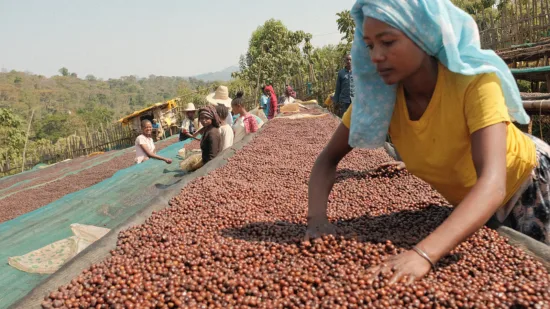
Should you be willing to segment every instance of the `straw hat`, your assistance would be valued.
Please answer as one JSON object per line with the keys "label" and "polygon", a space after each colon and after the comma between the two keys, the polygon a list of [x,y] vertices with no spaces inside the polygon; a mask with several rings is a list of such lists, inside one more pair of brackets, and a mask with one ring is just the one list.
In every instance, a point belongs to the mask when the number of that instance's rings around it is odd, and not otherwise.
{"label": "straw hat", "polygon": [[220,104],[224,104],[230,111],[231,109],[231,103],[232,99],[229,96],[228,88],[225,86],[219,86],[214,93],[210,93],[206,98],[206,100],[210,103],[214,105]]}
{"label": "straw hat", "polygon": [[184,110],[185,112],[190,111],[196,111],[196,109],[193,103],[187,103],[187,104]]}

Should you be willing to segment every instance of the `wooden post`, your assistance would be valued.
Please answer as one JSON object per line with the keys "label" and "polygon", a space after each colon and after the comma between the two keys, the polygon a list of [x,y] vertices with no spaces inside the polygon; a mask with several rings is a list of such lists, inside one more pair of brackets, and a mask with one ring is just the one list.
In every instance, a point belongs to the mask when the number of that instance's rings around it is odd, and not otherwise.
{"label": "wooden post", "polygon": [[90,153],[90,135],[88,127],[86,125],[86,142],[85,140],[86,146],[85,146],[86,148],[86,155],[89,155]]}
{"label": "wooden post", "polygon": [[28,141],[28,139],[32,122],[34,115],[35,110],[33,108],[29,122],[28,127],[26,134],[25,142],[23,152],[22,160],[23,160],[21,173],[22,172],[23,172],[25,168],[26,156],[26,152]]}
{"label": "wooden post", "polygon": [[257,81],[256,90],[255,99],[259,98],[259,83],[261,74],[262,62],[260,62],[258,75],[257,77]]}
{"label": "wooden post", "polygon": [[[518,29],[518,38],[525,40],[525,35],[524,31],[521,30],[524,29],[523,24],[524,26],[523,11],[523,6],[520,2],[519,5],[519,10]],[[518,4],[518,1],[516,1],[516,4]],[[516,16],[518,16],[517,14]]]}
{"label": "wooden post", "polygon": [[543,12],[543,14],[546,18],[544,22],[544,26],[545,26],[547,30],[549,25],[550,20],[550,16],[547,15],[550,13],[550,9],[548,7],[548,0],[545,1],[546,5],[546,13]]}
{"label": "wooden post", "polygon": [[105,139],[104,129],[102,123],[100,123],[100,131],[101,129],[99,136],[99,141],[102,145],[103,149],[102,151],[106,151],[106,147],[107,148],[104,144],[106,144],[103,142]]}

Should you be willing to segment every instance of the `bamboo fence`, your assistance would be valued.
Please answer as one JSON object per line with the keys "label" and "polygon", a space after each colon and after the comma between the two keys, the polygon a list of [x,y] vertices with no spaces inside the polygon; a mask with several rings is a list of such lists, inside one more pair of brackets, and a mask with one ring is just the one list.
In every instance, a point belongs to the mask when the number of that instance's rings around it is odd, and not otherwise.
{"label": "bamboo fence", "polygon": [[39,163],[50,164],[60,162],[66,160],[89,155],[93,153],[125,148],[133,145],[136,135],[128,126],[124,126],[117,124],[101,125],[97,128],[88,128],[80,135],[73,135],[59,141],[57,143],[39,147],[34,153],[29,154],[25,162],[21,159],[17,160],[10,160],[8,155],[5,153],[0,154],[0,176],[9,175],[22,170],[24,164],[24,170],[30,169]]}
{"label": "bamboo fence", "polygon": [[481,14],[477,14],[477,21],[480,32],[480,38],[482,47],[488,49],[499,50],[530,43],[535,43],[545,38],[550,37],[550,9],[549,0],[530,0],[526,1],[514,0],[501,1],[501,5],[492,9],[482,10]]}

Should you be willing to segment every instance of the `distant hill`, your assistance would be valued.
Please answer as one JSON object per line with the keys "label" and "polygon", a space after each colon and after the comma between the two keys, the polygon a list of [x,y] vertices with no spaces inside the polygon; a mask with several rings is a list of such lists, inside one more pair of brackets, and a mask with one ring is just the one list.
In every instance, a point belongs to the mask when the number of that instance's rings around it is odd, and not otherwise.
{"label": "distant hill", "polygon": [[236,66],[232,66],[220,71],[201,74],[200,75],[192,76],[194,78],[208,82],[217,81],[229,81],[231,78],[231,73],[239,71],[239,68]]}

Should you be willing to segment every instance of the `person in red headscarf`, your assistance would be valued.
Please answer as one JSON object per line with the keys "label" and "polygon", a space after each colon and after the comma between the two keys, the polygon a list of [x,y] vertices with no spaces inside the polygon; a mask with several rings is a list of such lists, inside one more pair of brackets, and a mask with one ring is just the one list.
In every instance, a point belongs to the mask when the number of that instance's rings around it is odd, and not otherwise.
{"label": "person in red headscarf", "polygon": [[265,94],[270,98],[269,111],[268,116],[267,114],[268,119],[272,119],[276,116],[277,108],[277,97],[273,88],[271,85],[267,85],[269,86],[265,86],[264,91]]}

